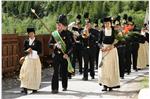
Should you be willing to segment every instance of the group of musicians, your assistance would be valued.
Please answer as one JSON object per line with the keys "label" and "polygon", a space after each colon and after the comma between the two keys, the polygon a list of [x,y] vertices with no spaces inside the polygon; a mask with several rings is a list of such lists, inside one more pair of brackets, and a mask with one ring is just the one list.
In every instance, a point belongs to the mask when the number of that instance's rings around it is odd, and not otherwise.
{"label": "group of musicians", "polygon": [[[62,14],[57,18],[56,23],[56,31],[58,32],[53,32],[50,38],[48,47],[53,49],[52,57],[53,61],[52,65],[54,69],[52,80],[52,93],[59,93],[59,77],[61,76],[63,91],[67,91],[68,83],[68,79],[74,74],[78,67],[79,74],[83,74],[82,80],[86,81],[89,79],[88,72],[90,72],[91,79],[95,79],[95,69],[98,69],[98,83],[104,87],[101,91],[107,91],[108,88],[110,92],[115,88],[120,88],[120,77],[124,80],[124,73],[130,74],[131,70],[131,65],[133,65],[133,69],[138,72],[137,64],[138,56],[139,44],[143,44],[148,41],[148,30],[145,25],[145,28],[139,34],[135,33],[138,36],[128,35],[137,30],[131,16],[124,14],[122,19],[119,15],[115,18],[109,17],[104,17],[101,21],[101,28],[99,25],[99,21],[96,17],[94,20],[94,26],[93,23],[88,12],[83,15],[84,23],[81,15],[77,15],[75,21],[68,25],[68,20],[66,15]],[[41,81],[40,75],[41,71],[38,54],[41,52],[41,43],[35,39],[34,34],[35,36],[35,30],[31,28],[28,28],[29,39],[25,40],[24,49],[27,55],[22,65],[20,74],[22,93],[27,94],[27,90],[30,89],[34,91],[32,92],[37,92],[40,86],[39,82]],[[38,69],[32,68],[29,73],[26,66],[30,64],[30,67],[34,67],[39,66]],[[70,70],[69,66],[73,67],[74,71]],[[32,82],[34,77],[34,81],[35,80],[34,85]],[[72,65],[67,65],[71,62]],[[148,65],[148,61],[147,63],[143,65]],[[38,64],[34,63],[38,61]],[[39,83],[35,83],[36,81]]]}

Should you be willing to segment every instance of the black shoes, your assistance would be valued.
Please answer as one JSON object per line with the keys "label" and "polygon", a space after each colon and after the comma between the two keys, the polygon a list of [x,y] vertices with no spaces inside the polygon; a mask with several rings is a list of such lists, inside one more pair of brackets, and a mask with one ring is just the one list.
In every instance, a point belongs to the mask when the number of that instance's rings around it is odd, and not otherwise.
{"label": "black shoes", "polygon": [[21,92],[23,95],[27,95],[28,94],[27,89],[28,88],[23,88],[21,91]]}
{"label": "black shoes", "polygon": [[33,90],[32,93],[37,93],[37,90]]}
{"label": "black shoes", "polygon": [[113,91],[111,90],[114,88],[108,87],[104,85],[104,89],[103,87],[102,91],[107,91],[107,88],[109,88],[109,91]]}
{"label": "black shoes", "polygon": [[112,91],[112,88],[109,88],[109,91]]}
{"label": "black shoes", "polygon": [[138,69],[137,68],[133,69],[137,72],[138,72]]}
{"label": "black shoes", "polygon": [[126,73],[128,74],[126,75],[130,75],[131,72],[130,71]]}
{"label": "black shoes", "polygon": [[72,77],[70,76],[68,76],[68,79],[72,79]]}
{"label": "black shoes", "polygon": [[67,88],[63,88],[62,92],[63,91],[67,91]]}
{"label": "black shoes", "polygon": [[89,79],[84,77],[83,76],[82,80],[87,81]]}
{"label": "black shoes", "polygon": [[95,79],[95,77],[93,76],[90,78]]}
{"label": "black shoes", "polygon": [[82,72],[79,72],[79,75],[82,75]]}
{"label": "black shoes", "polygon": [[124,77],[121,77],[121,79],[124,79]]}
{"label": "black shoes", "polygon": [[58,92],[58,90],[52,90],[52,94],[57,94]]}
{"label": "black shoes", "polygon": [[101,90],[103,91],[107,91],[107,86],[104,85],[103,89]]}
{"label": "black shoes", "polygon": [[[29,89],[25,88],[22,88],[21,92],[23,95],[27,95],[28,94],[27,90]],[[37,90],[32,90],[32,93],[37,93]]]}

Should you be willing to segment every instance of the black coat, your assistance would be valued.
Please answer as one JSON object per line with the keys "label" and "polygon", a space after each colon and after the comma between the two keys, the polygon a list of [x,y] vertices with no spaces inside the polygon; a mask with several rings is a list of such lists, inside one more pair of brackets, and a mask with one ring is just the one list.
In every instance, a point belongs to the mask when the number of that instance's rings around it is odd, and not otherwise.
{"label": "black coat", "polygon": [[33,50],[37,51],[38,55],[39,54],[42,52],[42,48],[41,43],[39,40],[35,39],[32,44],[33,45],[29,45],[29,39],[26,39],[24,42],[24,50],[25,54],[27,54],[26,51],[29,47],[30,48]]}
{"label": "black coat", "polygon": [[[66,50],[65,54],[71,55],[70,54],[72,53],[75,42],[73,38],[73,33],[68,30],[64,30],[66,31],[62,31],[60,34],[60,35],[62,39],[66,45]],[[48,44],[49,48],[53,48],[53,47],[56,42],[53,36],[51,36],[49,42],[49,46]],[[54,53],[57,53],[58,51],[62,51],[56,47],[54,50]],[[63,54],[63,53],[62,52],[62,54]]]}

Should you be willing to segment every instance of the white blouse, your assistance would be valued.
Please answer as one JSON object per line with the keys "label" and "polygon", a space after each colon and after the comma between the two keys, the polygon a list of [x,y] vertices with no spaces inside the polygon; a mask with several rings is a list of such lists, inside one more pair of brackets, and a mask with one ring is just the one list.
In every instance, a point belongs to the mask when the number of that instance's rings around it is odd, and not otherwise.
{"label": "white blouse", "polygon": [[35,36],[33,39],[29,38],[29,45],[33,45],[32,44],[35,39]]}
{"label": "white blouse", "polygon": [[111,36],[112,34],[112,29],[109,29],[105,28],[105,36]]}

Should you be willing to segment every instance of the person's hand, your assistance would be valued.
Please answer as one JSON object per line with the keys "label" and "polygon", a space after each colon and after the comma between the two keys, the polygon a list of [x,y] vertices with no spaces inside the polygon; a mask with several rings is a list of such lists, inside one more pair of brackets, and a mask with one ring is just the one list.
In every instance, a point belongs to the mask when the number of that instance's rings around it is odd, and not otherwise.
{"label": "person's hand", "polygon": [[32,53],[32,48],[28,48],[26,51],[30,53]]}
{"label": "person's hand", "polygon": [[69,58],[67,54],[64,54],[63,57],[64,59],[68,59]]}
{"label": "person's hand", "polygon": [[55,45],[58,49],[61,49],[61,45],[58,41]]}
{"label": "person's hand", "polygon": [[106,50],[106,48],[102,47],[101,50],[103,52],[107,51]]}

